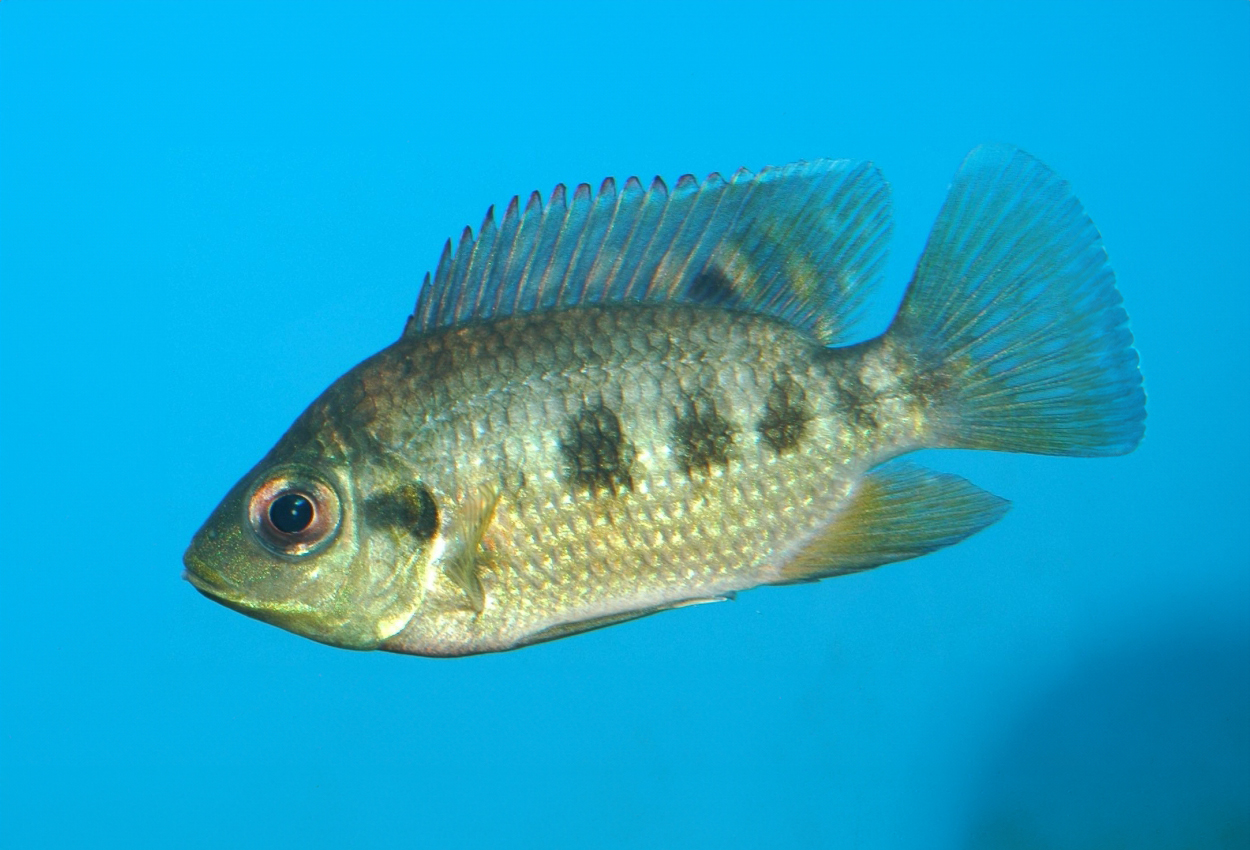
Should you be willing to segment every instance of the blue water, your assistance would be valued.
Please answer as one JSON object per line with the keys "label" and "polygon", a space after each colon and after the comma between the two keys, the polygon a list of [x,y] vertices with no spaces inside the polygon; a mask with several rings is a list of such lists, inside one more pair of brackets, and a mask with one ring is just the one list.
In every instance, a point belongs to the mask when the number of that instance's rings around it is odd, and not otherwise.
{"label": "blue water", "polygon": [[[0,839],[3,847],[530,848],[1250,848],[1250,419],[1250,3],[708,5],[673,11],[665,5],[42,4],[0,3]],[[815,585],[766,590],[518,652],[448,661],[330,649],[244,617],[204,599],[180,578],[183,547],[217,501],[331,380],[396,337],[445,239],[515,193],[601,177],[723,171],[825,156],[875,159],[893,184],[896,233],[879,321],[887,320],[963,154],[986,140],[1018,143],[1070,180],[1104,235],[1131,317],[1150,397],[1146,440],[1134,455],[1099,461],[932,451],[920,459],[1014,500],[1007,519],[973,540],[929,557]]]}

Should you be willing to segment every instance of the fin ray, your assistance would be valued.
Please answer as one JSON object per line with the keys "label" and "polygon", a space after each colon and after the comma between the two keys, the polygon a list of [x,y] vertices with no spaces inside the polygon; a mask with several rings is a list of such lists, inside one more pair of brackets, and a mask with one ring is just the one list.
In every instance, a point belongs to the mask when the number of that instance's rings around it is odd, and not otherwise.
{"label": "fin ray", "polygon": [[478,571],[482,541],[493,520],[499,497],[497,492],[485,488],[466,499],[460,514],[456,517],[451,535],[451,541],[443,566],[444,574],[464,591],[469,605],[474,612],[480,614],[485,609],[485,594]]}

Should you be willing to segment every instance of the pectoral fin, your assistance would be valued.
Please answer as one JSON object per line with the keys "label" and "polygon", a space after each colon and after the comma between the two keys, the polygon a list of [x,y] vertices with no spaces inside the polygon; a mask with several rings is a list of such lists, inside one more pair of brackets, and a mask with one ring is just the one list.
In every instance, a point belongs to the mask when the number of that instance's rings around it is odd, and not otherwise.
{"label": "pectoral fin", "polygon": [[919,556],[958,542],[994,523],[1004,515],[1010,504],[955,475],[937,473],[912,464],[895,462],[872,471],[854,488],[849,503],[836,519],[782,568],[779,583],[811,581],[870,568]]}
{"label": "pectoral fin", "polygon": [[494,517],[500,495],[494,490],[484,488],[467,498],[454,522],[450,543],[443,569],[446,575],[465,592],[469,605],[477,614],[484,610],[485,595],[479,574],[479,567],[482,556],[481,543]]}

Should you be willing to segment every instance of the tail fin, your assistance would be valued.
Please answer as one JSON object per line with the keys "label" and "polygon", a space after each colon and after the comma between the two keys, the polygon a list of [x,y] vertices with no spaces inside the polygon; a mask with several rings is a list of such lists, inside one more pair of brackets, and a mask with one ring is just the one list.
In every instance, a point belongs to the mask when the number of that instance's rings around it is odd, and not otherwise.
{"label": "tail fin", "polygon": [[909,349],[924,370],[942,374],[951,405],[938,428],[943,446],[1077,456],[1117,455],[1133,450],[1144,433],[1145,395],[1126,315],[1098,233],[1065,182],[1028,154],[1007,146],[982,146],[969,153],[957,174],[888,337]]}

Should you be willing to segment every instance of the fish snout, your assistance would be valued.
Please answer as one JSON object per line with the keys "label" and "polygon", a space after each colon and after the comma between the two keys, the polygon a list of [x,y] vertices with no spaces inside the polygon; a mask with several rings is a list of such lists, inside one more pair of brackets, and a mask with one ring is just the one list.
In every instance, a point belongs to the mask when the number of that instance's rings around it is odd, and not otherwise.
{"label": "fish snout", "polygon": [[221,597],[229,594],[231,589],[221,573],[209,565],[196,551],[194,543],[183,556],[184,567],[183,578],[192,584],[197,590],[214,597]]}

